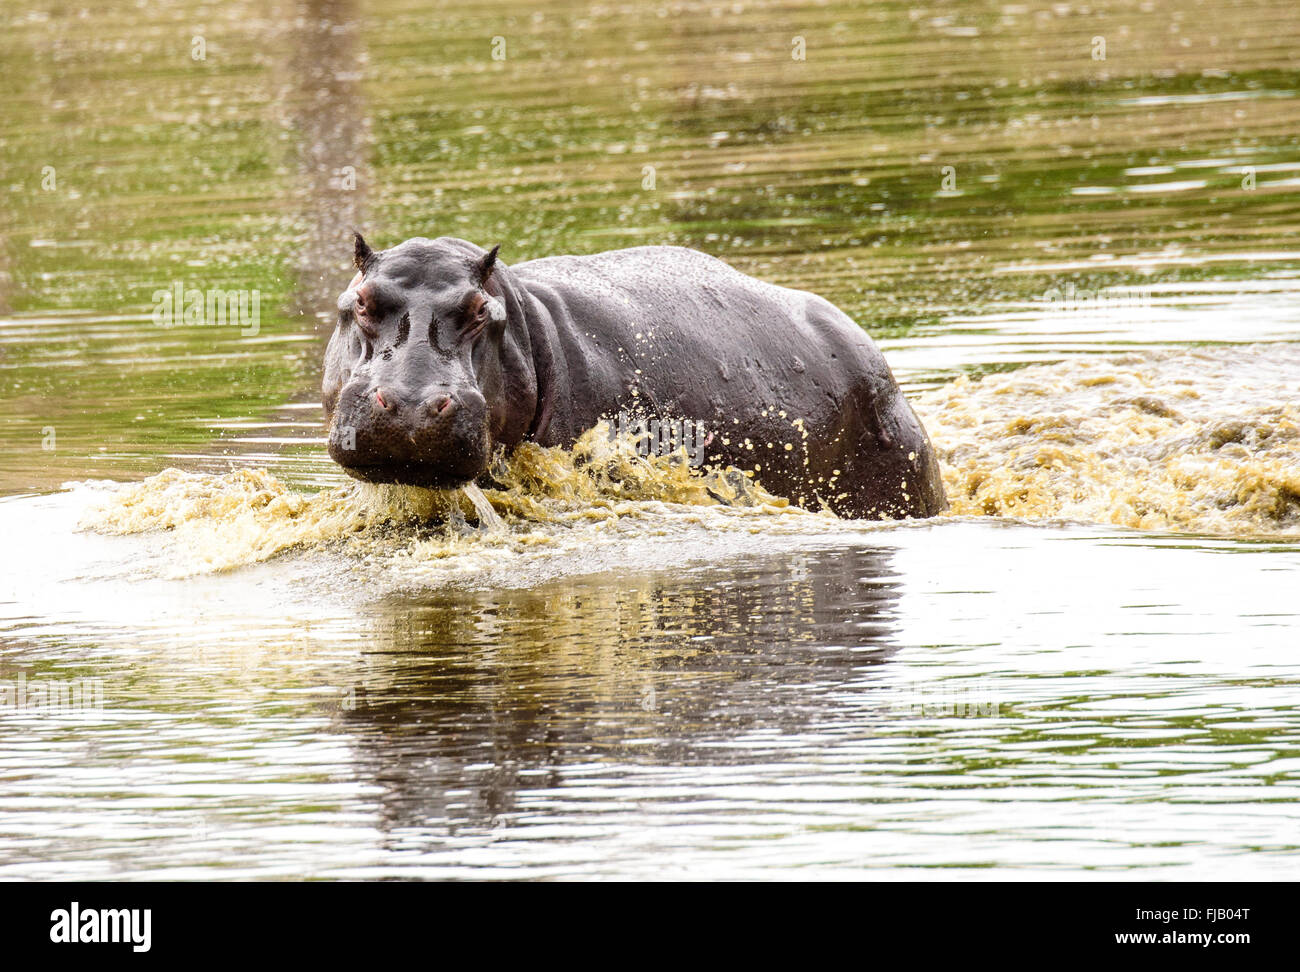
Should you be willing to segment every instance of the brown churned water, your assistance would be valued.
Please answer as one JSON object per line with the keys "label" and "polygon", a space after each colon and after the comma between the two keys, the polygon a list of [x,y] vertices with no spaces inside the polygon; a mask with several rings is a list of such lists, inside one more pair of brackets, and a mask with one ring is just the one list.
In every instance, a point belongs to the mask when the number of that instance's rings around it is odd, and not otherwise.
{"label": "brown churned water", "polygon": [[952,514],[1105,524],[1135,529],[1249,537],[1300,536],[1300,348],[1293,344],[1150,351],[1067,361],[972,379],[961,377],[921,397],[920,410],[941,455]]}
{"label": "brown churned water", "polygon": [[[1080,358],[974,378],[960,377],[919,395],[917,405],[939,452],[953,517],[997,517],[1029,522],[1070,522],[1249,539],[1300,535],[1300,346],[1271,344],[1224,348],[1188,348]],[[500,489],[445,492],[353,484],[310,494],[295,490],[263,469],[218,475],[168,470],[118,492],[85,520],[84,527],[105,532],[171,531],[169,542],[184,558],[175,571],[227,569],[265,560],[287,550],[329,546],[360,556],[396,556],[408,568],[422,562],[468,577],[513,556],[554,547],[569,554],[585,545],[629,540],[649,522],[681,517],[708,533],[787,531],[823,534],[834,518],[825,512],[801,510],[761,489],[761,478],[734,469],[694,471],[684,456],[640,456],[629,438],[610,442],[602,425],[571,450],[525,445],[495,467]]]}

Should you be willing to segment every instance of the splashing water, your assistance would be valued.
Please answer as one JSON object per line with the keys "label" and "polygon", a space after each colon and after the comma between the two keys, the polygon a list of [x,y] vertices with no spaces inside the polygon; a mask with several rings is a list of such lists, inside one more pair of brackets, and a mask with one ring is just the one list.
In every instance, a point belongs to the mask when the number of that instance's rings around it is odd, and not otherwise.
{"label": "splashing water", "polygon": [[472,504],[478,517],[480,526],[490,532],[500,531],[504,526],[503,522],[492,507],[489,501],[477,484],[471,483],[463,487],[462,491]]}
{"label": "splashing water", "polygon": [[458,565],[465,572],[478,572],[540,548],[553,556],[602,544],[625,544],[686,530],[764,532],[751,524],[781,519],[830,525],[836,522],[832,514],[806,512],[766,492],[738,469],[692,471],[684,454],[641,457],[630,437],[611,440],[604,424],[585,434],[571,450],[525,444],[494,464],[491,475],[500,488],[484,489],[472,484],[460,490],[440,491],[406,486],[353,483],[312,494],[298,492],[265,470],[243,470],[214,476],[171,469],[116,491],[82,520],[82,529],[119,534],[166,531],[170,549],[164,572],[172,577],[226,569],[263,561],[290,549],[334,548],[360,561],[376,559],[425,581],[431,570]]}
{"label": "splashing water", "polygon": [[1032,520],[1073,520],[1142,529],[1244,537],[1300,534],[1300,348],[1288,344],[1151,351],[1109,359],[1078,359],[970,380],[964,377],[922,396],[917,407],[939,451],[952,515],[1001,516]]}
{"label": "splashing water", "polygon": [[[916,406],[938,450],[951,506],[946,517],[1007,517],[1031,521],[1078,521],[1142,529],[1245,537],[1300,535],[1300,347],[1259,345],[1245,348],[1203,348],[1073,360],[974,379],[963,377],[921,396]],[[684,454],[642,457],[629,437],[610,438],[604,425],[588,432],[571,450],[524,444],[491,468],[497,488],[442,491],[392,485],[350,484],[313,494],[297,492],[263,469],[208,476],[171,469],[120,490],[85,519],[82,527],[109,534],[166,531],[172,552],[164,572],[177,576],[254,564],[291,549],[336,549],[358,562],[379,564],[418,584],[508,568],[522,557],[588,561],[595,550],[653,544],[688,546],[704,535],[726,538],[727,549],[791,532],[806,535],[885,526],[843,523],[827,511],[806,512],[771,494],[738,469],[692,469]]]}

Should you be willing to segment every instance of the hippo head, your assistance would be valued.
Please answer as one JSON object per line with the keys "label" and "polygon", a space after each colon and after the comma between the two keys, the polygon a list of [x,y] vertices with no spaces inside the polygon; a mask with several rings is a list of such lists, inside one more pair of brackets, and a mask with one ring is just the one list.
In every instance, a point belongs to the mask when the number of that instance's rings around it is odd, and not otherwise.
{"label": "hippo head", "polygon": [[329,426],[329,455],[356,479],[450,489],[472,481],[485,471],[495,442],[522,438],[536,403],[535,385],[517,339],[506,337],[509,315],[496,254],[462,240],[416,238],[384,251],[374,251],[356,234],[354,260],[358,272],[338,300],[338,323],[327,348],[322,389],[324,407]]}

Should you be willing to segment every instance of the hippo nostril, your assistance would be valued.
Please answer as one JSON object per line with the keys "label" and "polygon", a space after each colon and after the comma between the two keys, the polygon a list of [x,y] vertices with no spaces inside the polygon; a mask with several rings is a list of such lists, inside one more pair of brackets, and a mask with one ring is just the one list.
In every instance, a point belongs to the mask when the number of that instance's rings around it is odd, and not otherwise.
{"label": "hippo nostril", "polygon": [[390,407],[383,396],[381,389],[376,389],[375,396],[377,402],[379,406],[387,410]]}
{"label": "hippo nostril", "polygon": [[443,394],[434,397],[430,400],[429,405],[430,410],[436,415],[441,415],[450,410],[453,404],[453,399],[447,395]]}

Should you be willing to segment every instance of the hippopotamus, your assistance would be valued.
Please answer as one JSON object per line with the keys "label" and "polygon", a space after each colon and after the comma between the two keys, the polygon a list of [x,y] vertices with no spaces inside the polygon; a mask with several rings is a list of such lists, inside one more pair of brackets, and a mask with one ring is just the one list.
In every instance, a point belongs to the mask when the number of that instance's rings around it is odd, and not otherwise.
{"label": "hippopotamus", "polygon": [[706,465],[741,468],[768,491],[806,508],[830,510],[843,517],[881,519],[931,516],[947,506],[937,460],[927,435],[870,335],[831,302],[815,294],[759,281],[702,252],[675,246],[642,246],[583,256],[550,256],[509,266],[490,250],[458,238],[414,238],[377,252],[357,233],[353,242],[356,274],[338,301],[338,318],[325,355],[322,391],[332,458],[357,480],[447,489],[490,480],[488,469],[494,453],[530,441],[546,447],[571,445],[588,430],[623,413],[691,424],[707,433],[700,443]]}

